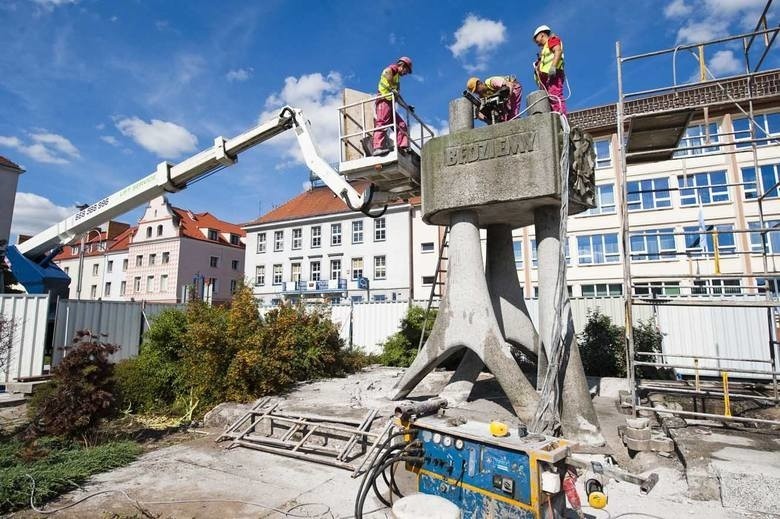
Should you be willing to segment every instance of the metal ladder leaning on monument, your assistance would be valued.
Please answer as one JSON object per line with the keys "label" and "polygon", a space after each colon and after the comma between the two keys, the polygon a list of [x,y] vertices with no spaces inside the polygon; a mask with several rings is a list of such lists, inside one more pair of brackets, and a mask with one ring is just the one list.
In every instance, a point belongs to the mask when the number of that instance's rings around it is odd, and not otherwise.
{"label": "metal ladder leaning on monument", "polygon": [[[423,325],[421,330],[420,339],[418,347],[418,352],[422,349],[430,312],[436,292],[437,287],[445,285],[440,279],[441,274],[447,272],[447,269],[443,267],[444,262],[448,260],[448,257],[444,256],[444,252],[448,247],[448,238],[450,230],[450,226],[445,226],[443,235],[440,244],[439,255],[437,261],[437,266],[424,315]],[[443,295],[443,291],[439,291],[439,297]]]}

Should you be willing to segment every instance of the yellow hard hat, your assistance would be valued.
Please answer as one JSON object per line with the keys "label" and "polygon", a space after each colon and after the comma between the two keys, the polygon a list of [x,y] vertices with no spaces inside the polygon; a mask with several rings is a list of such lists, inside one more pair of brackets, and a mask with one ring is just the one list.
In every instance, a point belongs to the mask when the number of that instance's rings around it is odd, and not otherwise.
{"label": "yellow hard hat", "polygon": [[472,93],[476,92],[477,85],[479,81],[480,80],[476,77],[472,77],[468,79],[466,86],[468,91],[472,92]]}

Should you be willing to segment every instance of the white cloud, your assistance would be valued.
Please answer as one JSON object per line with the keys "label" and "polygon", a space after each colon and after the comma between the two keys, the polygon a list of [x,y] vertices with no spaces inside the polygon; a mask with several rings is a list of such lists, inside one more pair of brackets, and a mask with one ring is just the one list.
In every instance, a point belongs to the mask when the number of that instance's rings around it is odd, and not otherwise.
{"label": "white cloud", "polygon": [[253,72],[254,69],[250,67],[246,69],[242,68],[230,70],[226,75],[226,79],[230,82],[236,81],[240,82],[248,80]]}
{"label": "white cloud", "polygon": [[11,227],[11,234],[35,234],[64,219],[70,216],[76,212],[75,208],[62,207],[55,204],[48,199],[39,195],[32,193],[17,192],[16,196]]}
{"label": "white cloud", "polygon": [[166,20],[159,20],[155,21],[155,26],[159,31],[163,31],[169,27],[169,22]]}
{"label": "white cloud", "polygon": [[195,150],[198,142],[197,137],[191,133],[185,128],[174,123],[153,119],[148,123],[136,117],[119,120],[116,124],[117,129],[124,135],[132,138],[135,142],[148,151],[162,158],[176,158],[185,153]]}
{"label": "white cloud", "polygon": [[683,17],[688,15],[692,12],[693,8],[689,5],[685,3],[685,0],[672,0],[664,9],[664,15],[668,18],[676,18]]}
{"label": "white cloud", "polygon": [[5,136],[0,136],[0,146],[2,146],[14,149],[38,162],[52,164],[64,164],[69,163],[71,159],[76,159],[80,157],[78,149],[66,138],[57,134],[44,132],[29,134],[30,141],[25,143],[22,139],[14,136],[9,137]]}
{"label": "white cloud", "polygon": [[73,4],[78,3],[78,0],[33,0],[33,2],[44,7],[48,8],[52,8],[57,7],[62,5]]}
{"label": "white cloud", "polygon": [[102,135],[104,136],[100,136],[100,139],[109,144],[115,146],[119,146],[119,142],[118,141],[115,137],[107,135]]}
{"label": "white cloud", "polygon": [[[336,72],[330,72],[326,75],[319,73],[306,74],[299,77],[287,77],[282,90],[269,96],[265,103],[266,110],[259,117],[260,122],[265,122],[278,116],[280,109],[286,105],[301,109],[311,124],[313,135],[325,160],[331,163],[339,162],[339,132],[338,109],[341,103],[342,76]],[[269,141],[269,145],[282,149],[286,160],[280,167],[305,162],[292,132],[287,132]]]}
{"label": "white cloud", "polygon": [[113,16],[108,19],[112,22],[117,22],[119,18],[117,16]]}
{"label": "white cloud", "polygon": [[732,75],[743,71],[742,61],[736,58],[732,50],[721,50],[716,52],[709,60],[707,65],[712,74],[717,77],[727,75]]}
{"label": "white cloud", "polygon": [[506,41],[506,28],[503,22],[480,18],[473,14],[468,14],[463,23],[454,34],[455,42],[448,47],[454,57],[464,60],[473,52],[474,62],[464,63],[464,68],[470,72],[480,71],[486,69],[491,53],[499,46]]}

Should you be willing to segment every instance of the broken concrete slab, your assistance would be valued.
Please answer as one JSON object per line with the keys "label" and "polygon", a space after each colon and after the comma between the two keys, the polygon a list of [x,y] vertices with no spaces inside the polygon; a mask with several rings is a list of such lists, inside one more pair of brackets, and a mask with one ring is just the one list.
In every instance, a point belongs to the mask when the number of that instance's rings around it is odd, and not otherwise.
{"label": "broken concrete slab", "polygon": [[650,420],[646,417],[641,417],[637,418],[626,418],[626,424],[629,428],[638,429],[649,429],[650,425]]}
{"label": "broken concrete slab", "polygon": [[650,450],[650,440],[636,440],[629,437],[626,435],[622,438],[627,448],[634,451],[643,451]]}
{"label": "broken concrete slab", "polygon": [[650,438],[650,449],[654,451],[670,453],[674,451],[674,444],[673,440],[665,436],[661,435],[657,435]]}
{"label": "broken concrete slab", "polygon": [[642,441],[645,440],[650,440],[652,433],[649,427],[641,429],[630,427],[626,427],[624,434],[624,438],[628,438],[632,440]]}

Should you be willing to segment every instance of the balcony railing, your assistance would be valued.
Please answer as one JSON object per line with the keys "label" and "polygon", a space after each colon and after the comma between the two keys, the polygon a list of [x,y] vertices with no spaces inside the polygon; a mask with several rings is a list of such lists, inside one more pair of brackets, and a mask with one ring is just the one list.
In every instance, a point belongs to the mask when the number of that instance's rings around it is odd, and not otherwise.
{"label": "balcony railing", "polygon": [[347,279],[337,279],[335,280],[312,280],[306,281],[302,280],[298,281],[292,281],[284,282],[283,291],[285,293],[312,293],[335,292],[347,290]]}

